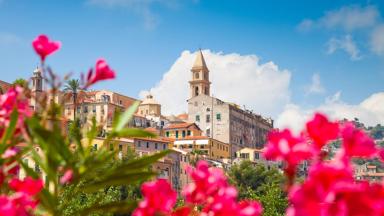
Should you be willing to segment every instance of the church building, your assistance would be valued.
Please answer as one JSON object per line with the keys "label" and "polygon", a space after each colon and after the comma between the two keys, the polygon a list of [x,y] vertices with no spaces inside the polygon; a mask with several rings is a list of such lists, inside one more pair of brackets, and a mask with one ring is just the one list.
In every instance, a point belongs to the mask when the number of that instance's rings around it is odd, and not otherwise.
{"label": "church building", "polygon": [[211,96],[211,91],[210,89],[211,83],[209,79],[209,70],[206,64],[202,51],[200,50],[197,54],[194,64],[191,70],[191,80],[189,81],[190,91],[190,97],[188,100],[188,110],[189,122],[195,122],[203,132],[204,135],[231,145],[231,158],[237,157],[235,152],[245,147],[252,148],[263,148],[266,141],[266,137],[269,131],[273,129],[273,120],[251,112],[253,111],[241,109],[238,105],[226,102],[217,98]]}

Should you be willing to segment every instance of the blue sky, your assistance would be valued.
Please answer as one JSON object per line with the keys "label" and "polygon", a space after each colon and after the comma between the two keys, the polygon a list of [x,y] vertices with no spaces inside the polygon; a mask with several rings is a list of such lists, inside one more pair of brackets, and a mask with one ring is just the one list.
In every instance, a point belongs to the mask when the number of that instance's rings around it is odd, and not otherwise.
{"label": "blue sky", "polygon": [[[358,104],[372,94],[383,91],[384,75],[384,51],[372,48],[371,36],[376,28],[384,23],[384,2],[379,0],[363,1],[338,0],[308,1],[288,1],[192,0],[80,0],[73,1],[28,0],[0,0],[0,45],[1,79],[10,82],[19,77],[28,77],[39,61],[31,48],[30,42],[40,33],[48,34],[51,38],[62,41],[62,49],[49,59],[48,63],[60,74],[71,72],[77,74],[88,69],[98,57],[104,57],[118,73],[118,80],[102,83],[96,88],[106,88],[132,96],[137,97],[140,91],[151,88],[156,85],[185,50],[196,51],[199,47],[218,53],[237,53],[241,55],[256,55],[261,59],[261,63],[272,61],[281,69],[289,70],[291,74],[290,87],[290,103],[306,107],[315,107],[321,105],[325,99],[340,91],[344,102],[350,104]],[[370,17],[367,22],[360,23],[352,18],[352,24],[343,20],[352,17],[343,18],[332,25],[324,21],[328,12],[343,13],[343,7],[345,11],[351,10]],[[308,93],[314,75],[320,79],[320,90]]]}

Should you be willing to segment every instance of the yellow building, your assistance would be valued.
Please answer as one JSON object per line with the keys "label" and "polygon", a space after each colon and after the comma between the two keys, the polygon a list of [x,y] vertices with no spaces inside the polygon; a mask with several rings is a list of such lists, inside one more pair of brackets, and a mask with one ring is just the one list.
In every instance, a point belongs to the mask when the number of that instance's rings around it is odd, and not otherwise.
{"label": "yellow building", "polygon": [[197,153],[202,153],[200,154],[205,155],[209,158],[214,159],[222,159],[229,158],[230,156],[230,144],[221,142],[221,141],[204,136],[192,136],[188,137],[182,138],[174,141],[174,147],[178,148],[185,151],[189,152],[193,151]]}
{"label": "yellow building", "polygon": [[201,136],[202,131],[200,129],[195,123],[174,123],[168,125],[164,128],[165,136],[169,138],[176,139],[183,139],[187,137]]}

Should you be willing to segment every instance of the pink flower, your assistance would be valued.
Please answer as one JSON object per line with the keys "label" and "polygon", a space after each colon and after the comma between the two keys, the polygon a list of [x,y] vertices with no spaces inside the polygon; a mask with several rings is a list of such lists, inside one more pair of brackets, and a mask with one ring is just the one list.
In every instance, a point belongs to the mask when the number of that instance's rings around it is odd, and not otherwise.
{"label": "pink flower", "polygon": [[9,187],[15,191],[18,192],[26,194],[30,196],[33,196],[37,194],[42,190],[43,186],[43,181],[40,179],[36,179],[36,180],[28,176],[24,180],[16,179],[18,178],[11,179],[9,183]]}
{"label": "pink flower", "polygon": [[352,170],[342,167],[337,166],[337,164],[321,162],[312,166],[310,169],[308,177],[302,185],[296,185],[290,189],[289,200],[292,205],[287,211],[287,216],[322,215],[326,215],[327,209],[334,200],[337,195],[337,188],[339,185],[346,184],[353,182]]}
{"label": "pink flower", "polygon": [[293,177],[295,170],[296,166],[304,160],[311,158],[313,154],[313,152],[309,145],[305,143],[303,137],[297,137],[293,136],[290,130],[286,129],[280,132],[276,131],[270,132],[268,136],[268,140],[264,154],[265,158],[271,160],[281,160],[286,162],[286,174]]}
{"label": "pink flower", "polygon": [[262,207],[260,203],[255,201],[249,201],[245,200],[240,202],[238,207],[239,209],[239,216],[256,216],[261,215],[262,211]]}
{"label": "pink flower", "polygon": [[69,183],[72,181],[73,177],[73,171],[74,170],[70,169],[69,170],[68,169],[60,179],[60,184],[64,184]]}
{"label": "pink flower", "polygon": [[319,150],[329,141],[337,138],[339,133],[339,124],[336,122],[330,122],[325,115],[318,113],[316,113],[313,119],[310,121],[306,123],[306,129],[309,136],[313,141],[317,150]]}
{"label": "pink flower", "polygon": [[157,179],[159,180],[144,183],[141,188],[144,198],[139,204],[137,209],[133,212],[133,216],[150,216],[158,214],[170,214],[171,211],[176,202],[177,196],[176,192],[172,189],[170,184],[166,180],[162,179]]}
{"label": "pink flower", "polygon": [[359,129],[355,128],[355,126],[351,123],[347,123],[342,130],[343,146],[344,151],[346,156],[353,157],[364,157],[368,158],[374,156],[378,151],[373,140],[362,131]]}
{"label": "pink flower", "polygon": [[219,190],[219,189],[227,187],[228,185],[226,177],[222,170],[217,168],[209,168],[207,161],[199,161],[197,164],[196,169],[188,168],[187,171],[191,177],[195,181],[188,185],[183,189],[182,193],[185,197],[187,202],[201,204],[207,201],[208,198],[214,196]]}
{"label": "pink flower", "polygon": [[3,154],[1,157],[4,159],[10,158],[16,156],[19,151],[19,149],[15,147],[11,147],[13,148],[8,148]]}
{"label": "pink flower", "polygon": [[58,50],[61,46],[61,43],[57,41],[50,41],[48,37],[45,35],[40,35],[35,39],[34,39],[32,43],[33,47],[38,55],[40,55],[41,61],[44,62],[46,57],[51,54]]}
{"label": "pink flower", "polygon": [[85,88],[89,87],[89,86],[94,84],[97,82],[102,80],[113,79],[116,77],[115,74],[114,70],[112,70],[104,59],[98,59],[96,63],[95,69],[95,73],[94,74],[92,69],[88,72],[86,85]]}
{"label": "pink flower", "polygon": [[0,137],[1,137],[5,129],[9,125],[11,118],[11,114],[15,108],[18,112],[18,119],[16,128],[16,132],[17,132],[22,128],[24,127],[24,120],[26,117],[30,117],[32,113],[31,112],[29,108],[28,101],[27,99],[22,96],[22,91],[24,90],[20,87],[13,87],[8,90],[5,94],[1,95],[0,96]]}

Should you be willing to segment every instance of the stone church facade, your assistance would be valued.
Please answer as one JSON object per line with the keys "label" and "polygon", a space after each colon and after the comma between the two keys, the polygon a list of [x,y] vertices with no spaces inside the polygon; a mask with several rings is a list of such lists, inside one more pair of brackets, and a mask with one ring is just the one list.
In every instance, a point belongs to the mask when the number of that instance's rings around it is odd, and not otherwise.
{"label": "stone church facade", "polygon": [[194,64],[191,70],[192,74],[192,78],[189,83],[190,87],[190,94],[191,98],[188,101],[188,110],[189,122],[194,122],[200,127],[203,132],[203,135],[231,144],[231,158],[236,157],[235,152],[245,147],[254,148],[263,148],[266,140],[267,133],[273,129],[273,120],[265,118],[250,111],[241,109],[239,106],[226,102],[214,97],[210,96],[210,91],[209,70],[206,65],[205,60],[201,51],[199,51]]}

